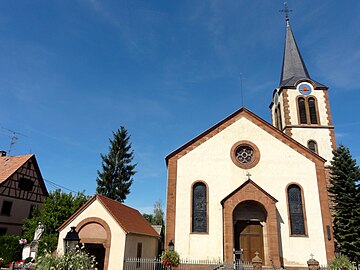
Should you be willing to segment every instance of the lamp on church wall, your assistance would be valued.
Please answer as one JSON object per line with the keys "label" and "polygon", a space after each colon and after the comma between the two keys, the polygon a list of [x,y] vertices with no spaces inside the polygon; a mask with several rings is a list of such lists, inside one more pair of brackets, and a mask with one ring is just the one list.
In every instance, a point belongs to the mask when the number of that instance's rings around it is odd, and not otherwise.
{"label": "lamp on church wall", "polygon": [[63,240],[64,241],[65,253],[67,253],[70,251],[75,251],[80,242],[80,239],[78,234],[75,229],[77,227],[72,226],[69,232],[68,232]]}
{"label": "lamp on church wall", "polygon": [[174,246],[175,246],[172,240],[170,240],[170,242],[168,244],[168,250],[170,251],[174,251]]}

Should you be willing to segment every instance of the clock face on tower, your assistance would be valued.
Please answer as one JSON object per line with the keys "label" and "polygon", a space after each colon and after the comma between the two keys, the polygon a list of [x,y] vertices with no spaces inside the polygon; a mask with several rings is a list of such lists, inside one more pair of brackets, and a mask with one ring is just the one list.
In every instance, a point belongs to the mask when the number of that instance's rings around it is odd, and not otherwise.
{"label": "clock face on tower", "polygon": [[307,96],[311,94],[313,90],[313,86],[310,83],[306,82],[301,82],[301,83],[297,85],[297,89],[300,94]]}

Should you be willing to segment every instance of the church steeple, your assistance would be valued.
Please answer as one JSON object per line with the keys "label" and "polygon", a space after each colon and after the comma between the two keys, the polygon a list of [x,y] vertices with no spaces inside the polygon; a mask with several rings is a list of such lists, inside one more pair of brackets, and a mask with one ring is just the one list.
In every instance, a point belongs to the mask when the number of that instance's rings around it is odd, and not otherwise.
{"label": "church steeple", "polygon": [[288,16],[286,18],[286,29],[285,44],[283,62],[281,75],[280,86],[293,86],[298,80],[305,79],[310,79],[310,76],[308,72],[300,52],[295,40],[290,24]]}
{"label": "church steeple", "polygon": [[285,12],[286,16],[286,28],[285,43],[280,83],[279,87],[274,90],[270,107],[273,125],[283,132],[309,148],[312,151],[327,159],[328,164],[332,157],[332,150],[336,148],[335,136],[328,95],[328,87],[313,80],[310,76],[295,39],[291,28],[288,14],[290,11],[285,1],[285,8],[280,12]]}

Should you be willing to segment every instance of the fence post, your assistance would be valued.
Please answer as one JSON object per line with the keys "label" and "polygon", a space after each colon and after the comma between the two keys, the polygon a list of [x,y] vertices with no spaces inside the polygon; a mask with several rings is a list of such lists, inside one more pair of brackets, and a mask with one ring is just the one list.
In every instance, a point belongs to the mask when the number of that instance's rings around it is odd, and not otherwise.
{"label": "fence post", "polygon": [[320,269],[319,264],[319,262],[313,258],[315,256],[312,254],[310,255],[311,257],[312,258],[307,261],[308,267],[309,270],[316,270]]}
{"label": "fence post", "polygon": [[262,259],[258,256],[259,254],[256,250],[255,255],[255,256],[252,260],[253,270],[261,270],[262,268]]}

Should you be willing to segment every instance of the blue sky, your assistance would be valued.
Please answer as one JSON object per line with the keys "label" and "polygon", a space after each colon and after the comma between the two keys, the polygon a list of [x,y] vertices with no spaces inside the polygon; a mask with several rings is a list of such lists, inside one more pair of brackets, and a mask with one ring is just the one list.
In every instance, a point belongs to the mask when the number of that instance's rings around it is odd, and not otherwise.
{"label": "blue sky", "polygon": [[[13,155],[35,153],[44,178],[76,191],[85,190],[90,196],[95,192],[97,172],[101,165],[100,154],[108,151],[108,137],[121,125],[125,126],[130,134],[138,167],[131,193],[125,203],[146,212],[151,212],[153,203],[160,198],[165,206],[167,173],[164,159],[166,155],[241,107],[240,72],[243,77],[244,105],[269,122],[269,106],[272,93],[279,83],[285,32],[285,18],[277,11],[283,8],[283,0],[156,1],[111,1],[89,0],[55,1],[0,1],[0,128],[0,149],[9,150],[10,134],[5,128],[22,133],[12,151]],[[332,113],[338,142],[349,147],[354,157],[360,160],[360,144],[358,140],[360,129],[359,113],[360,95],[359,77],[360,71],[360,1],[316,0],[289,1],[291,26],[305,62],[312,78],[328,86]]]}

